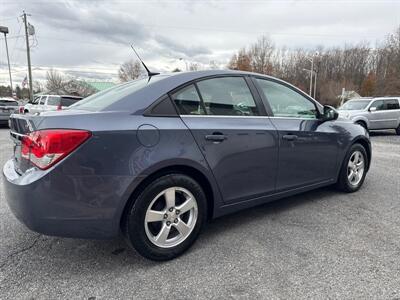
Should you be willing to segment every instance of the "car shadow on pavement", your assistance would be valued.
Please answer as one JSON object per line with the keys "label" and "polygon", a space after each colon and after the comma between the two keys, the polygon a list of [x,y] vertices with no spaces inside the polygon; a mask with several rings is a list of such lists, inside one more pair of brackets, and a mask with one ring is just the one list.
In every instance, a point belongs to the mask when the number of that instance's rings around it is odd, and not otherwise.
{"label": "car shadow on pavement", "polygon": [[396,135],[396,131],[394,130],[379,130],[377,131],[370,131],[369,133],[371,137],[378,136],[387,136]]}
{"label": "car shadow on pavement", "polygon": [[[122,268],[149,269],[160,264],[143,258],[127,245],[122,237],[111,240],[89,240],[51,237],[41,235],[37,235],[30,241],[18,242],[18,244],[25,244],[23,251],[16,251],[16,255],[9,255],[9,261],[2,261],[3,267],[12,264],[17,264],[26,272],[33,272],[29,266],[31,262],[40,260],[40,269],[47,274],[57,274],[61,268],[63,272],[74,274],[78,269],[82,272],[111,272]],[[246,235],[246,230],[250,230],[253,225],[262,225],[266,222],[274,222],[274,218],[283,218],[292,211],[307,208],[302,206],[311,206],[316,202],[328,201],[337,192],[328,187],[293,196],[251,208],[210,221],[203,231],[199,239],[191,249],[183,255],[175,260],[165,263],[175,265],[177,260],[192,260],[200,255],[212,252],[214,243],[227,242],[227,235],[238,235],[234,232],[240,229],[239,235]],[[235,247],[234,241],[227,247]],[[22,235],[27,237],[26,232]]]}

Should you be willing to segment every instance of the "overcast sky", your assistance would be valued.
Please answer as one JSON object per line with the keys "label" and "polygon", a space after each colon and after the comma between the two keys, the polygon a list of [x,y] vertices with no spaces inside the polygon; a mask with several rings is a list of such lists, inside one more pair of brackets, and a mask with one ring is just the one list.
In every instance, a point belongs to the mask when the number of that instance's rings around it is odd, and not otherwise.
{"label": "overcast sky", "polygon": [[[262,35],[267,35],[278,46],[311,48],[317,46],[342,46],[368,40],[373,46],[400,25],[400,0],[384,1],[361,0],[357,1],[333,0],[308,1],[294,0],[266,1],[166,1],[90,0],[82,1],[0,0],[0,25],[9,27],[9,48],[14,81],[19,85],[26,73],[26,57],[23,24],[20,16],[23,10],[30,14],[28,21],[36,28],[36,35],[30,39],[33,46],[31,55],[34,80],[43,79],[47,69],[52,68],[60,70],[66,74],[96,80],[117,80],[117,71],[120,63],[135,57],[129,45],[133,43],[144,60],[153,70],[170,71],[176,67],[185,70],[185,62],[196,62],[206,67],[211,60],[224,67],[234,52],[238,49],[255,41]],[[0,42],[0,84],[8,83],[4,38]]]}

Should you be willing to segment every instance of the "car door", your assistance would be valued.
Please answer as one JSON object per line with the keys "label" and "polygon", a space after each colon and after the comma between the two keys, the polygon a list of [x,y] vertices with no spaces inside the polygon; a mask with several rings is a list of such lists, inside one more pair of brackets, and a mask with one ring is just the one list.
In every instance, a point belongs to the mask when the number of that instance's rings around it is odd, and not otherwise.
{"label": "car door", "polygon": [[44,111],[52,111],[57,110],[58,106],[59,106],[61,101],[61,97],[59,96],[48,96],[46,104],[44,107]]}
{"label": "car door", "polygon": [[321,122],[318,118],[318,110],[316,103],[291,86],[285,84],[278,81],[270,80],[263,78],[255,78],[254,80],[257,87],[272,115],[270,119],[279,132],[279,164],[277,182],[277,191],[293,189],[298,187],[316,184],[325,182],[334,181],[337,173],[338,134],[332,127],[330,122]]}
{"label": "car door", "polygon": [[43,108],[43,104],[44,104],[47,98],[47,96],[40,96],[40,98],[33,102],[32,105],[29,110],[31,113],[35,113],[42,112]]}
{"label": "car door", "polygon": [[396,99],[386,99],[384,101],[385,117],[387,121],[387,126],[389,126],[385,128],[397,128],[400,118],[400,112],[399,101]]}
{"label": "car door", "polygon": [[384,129],[391,128],[391,123],[390,116],[389,118],[390,113],[386,108],[386,106],[384,100],[376,100],[371,103],[371,104],[368,110],[369,110],[368,118],[370,122],[369,130],[370,129]]}
{"label": "car door", "polygon": [[242,76],[227,76],[204,79],[186,86],[171,94],[183,121],[191,131],[217,181],[224,203],[234,203],[268,195],[275,191],[278,155],[278,147],[277,132],[269,119],[262,115],[264,110],[259,99],[255,99],[249,87],[249,82]]}

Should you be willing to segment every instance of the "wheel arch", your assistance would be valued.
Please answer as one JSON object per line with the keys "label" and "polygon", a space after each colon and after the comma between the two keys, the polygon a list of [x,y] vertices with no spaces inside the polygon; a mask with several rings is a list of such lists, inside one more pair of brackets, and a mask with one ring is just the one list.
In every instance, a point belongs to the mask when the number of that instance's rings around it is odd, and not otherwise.
{"label": "wheel arch", "polygon": [[197,168],[191,165],[183,164],[177,164],[173,165],[170,165],[159,168],[142,177],[142,180],[138,183],[130,194],[128,199],[125,204],[122,210],[120,217],[120,227],[124,226],[126,219],[127,214],[132,206],[135,202],[136,197],[153,181],[157,178],[166,175],[175,173],[180,174],[186,175],[192,178],[198,182],[202,186],[203,190],[206,195],[207,205],[207,219],[212,219],[214,214],[214,207],[218,199],[218,192],[213,184],[211,179],[204,172]]}
{"label": "wheel arch", "polygon": [[363,137],[359,137],[355,139],[350,146],[350,147],[355,144],[357,143],[362,145],[365,149],[367,153],[368,158],[368,162],[367,171],[369,170],[371,162],[372,157],[372,153],[370,141],[367,138]]}
{"label": "wheel arch", "polygon": [[360,116],[353,119],[354,124],[355,123],[363,123],[365,124],[365,128],[369,129],[370,126],[369,121],[368,119]]}

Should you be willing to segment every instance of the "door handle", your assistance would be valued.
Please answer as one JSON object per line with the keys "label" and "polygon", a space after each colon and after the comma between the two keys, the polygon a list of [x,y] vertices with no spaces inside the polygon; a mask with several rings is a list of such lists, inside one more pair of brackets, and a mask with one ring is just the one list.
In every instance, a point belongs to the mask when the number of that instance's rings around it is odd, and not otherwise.
{"label": "door handle", "polygon": [[298,136],[296,135],[290,134],[286,134],[288,135],[283,135],[283,137],[281,137],[285,140],[292,141],[294,141],[298,139]]}
{"label": "door handle", "polygon": [[214,133],[210,135],[205,135],[205,139],[210,141],[217,142],[221,142],[228,138],[227,137],[221,133]]}

